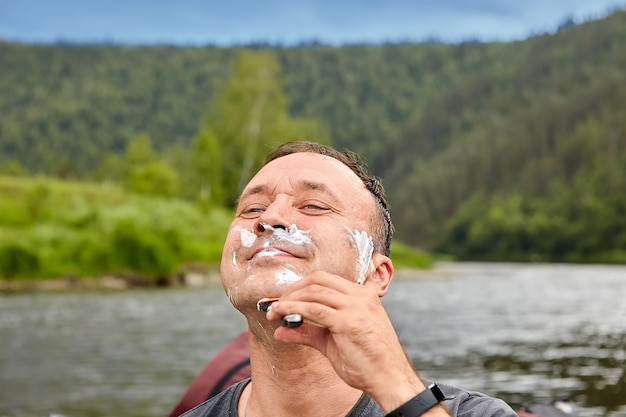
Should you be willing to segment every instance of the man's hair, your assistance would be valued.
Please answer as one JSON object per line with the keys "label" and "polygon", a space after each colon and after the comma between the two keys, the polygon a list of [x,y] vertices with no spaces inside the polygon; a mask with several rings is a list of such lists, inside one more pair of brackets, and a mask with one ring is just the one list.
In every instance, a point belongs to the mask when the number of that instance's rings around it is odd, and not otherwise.
{"label": "man's hair", "polygon": [[383,186],[380,180],[369,172],[364,162],[353,152],[345,150],[339,151],[329,146],[313,142],[303,141],[295,141],[293,142],[287,142],[280,145],[266,157],[264,165],[272,161],[281,157],[296,153],[308,152],[315,153],[331,157],[341,162],[353,171],[360,179],[373,196],[378,208],[377,212],[372,215],[372,235],[374,242],[374,250],[389,257],[391,242],[394,230],[389,210],[389,206],[386,200]]}

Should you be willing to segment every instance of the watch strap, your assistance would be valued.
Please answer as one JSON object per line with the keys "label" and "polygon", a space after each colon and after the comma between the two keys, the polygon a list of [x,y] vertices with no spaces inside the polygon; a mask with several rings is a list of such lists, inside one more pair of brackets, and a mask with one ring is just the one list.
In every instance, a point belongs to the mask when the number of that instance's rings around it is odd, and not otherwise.
{"label": "watch strap", "polygon": [[423,391],[410,400],[386,415],[386,417],[418,417],[438,404],[445,399],[445,396],[436,384],[432,383]]}

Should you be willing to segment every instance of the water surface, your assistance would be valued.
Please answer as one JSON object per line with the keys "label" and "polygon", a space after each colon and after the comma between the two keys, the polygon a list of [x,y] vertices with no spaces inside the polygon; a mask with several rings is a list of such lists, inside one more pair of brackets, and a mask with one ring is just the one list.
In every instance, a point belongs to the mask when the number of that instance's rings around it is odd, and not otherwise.
{"label": "water surface", "polygon": [[[598,266],[494,264],[443,264],[439,273],[420,279],[397,278],[384,301],[410,356],[423,376],[501,397],[515,407],[530,401],[543,402],[557,396],[568,395],[578,404],[580,417],[603,416],[626,417],[626,267]],[[146,417],[166,416],[206,361],[244,328],[243,318],[232,308],[221,289],[195,289],[139,290],[113,292],[39,293],[0,296],[0,417],[41,417],[56,413],[71,417],[129,416]]]}

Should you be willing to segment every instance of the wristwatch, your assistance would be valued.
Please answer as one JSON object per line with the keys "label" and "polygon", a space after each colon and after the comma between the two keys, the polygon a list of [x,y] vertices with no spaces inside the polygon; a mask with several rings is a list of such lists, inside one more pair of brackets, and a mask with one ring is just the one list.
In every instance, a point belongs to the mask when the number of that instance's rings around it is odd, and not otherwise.
{"label": "wristwatch", "polygon": [[427,389],[416,396],[390,413],[385,416],[387,417],[418,417],[445,399],[445,396],[438,386],[434,382],[428,386]]}

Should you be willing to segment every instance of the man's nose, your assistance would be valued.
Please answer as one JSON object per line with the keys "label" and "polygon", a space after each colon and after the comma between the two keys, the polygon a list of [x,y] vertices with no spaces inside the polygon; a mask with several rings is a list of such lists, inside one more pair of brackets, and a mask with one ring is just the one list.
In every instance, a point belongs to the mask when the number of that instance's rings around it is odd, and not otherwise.
{"label": "man's nose", "polygon": [[257,232],[262,233],[268,230],[280,229],[287,230],[286,226],[281,224],[277,224],[271,225],[259,222],[257,225]]}
{"label": "man's nose", "polygon": [[264,233],[266,230],[279,229],[287,230],[289,226],[288,219],[288,213],[289,203],[286,198],[282,198],[279,196],[265,209],[259,217],[255,229],[260,234]]}

